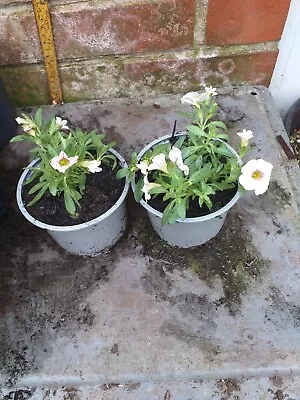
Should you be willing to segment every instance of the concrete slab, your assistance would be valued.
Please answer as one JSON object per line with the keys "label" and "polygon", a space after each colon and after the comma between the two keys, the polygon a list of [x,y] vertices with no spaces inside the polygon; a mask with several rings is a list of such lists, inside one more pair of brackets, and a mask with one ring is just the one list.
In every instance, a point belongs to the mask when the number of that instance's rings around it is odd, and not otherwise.
{"label": "concrete slab", "polygon": [[[16,182],[27,159],[25,144],[15,143],[3,151],[0,162],[0,175],[11,196],[11,208],[0,224],[1,251],[0,256],[0,354],[1,386],[0,399],[178,399],[299,399],[299,395],[300,319],[300,294],[298,282],[300,273],[299,169],[296,162],[288,160],[275,138],[276,134],[286,135],[281,120],[275,112],[268,92],[261,88],[237,88],[223,91],[221,98],[221,117],[229,121],[232,141],[236,140],[235,132],[244,128],[254,130],[256,146],[248,157],[261,157],[273,163],[274,169],[270,190],[261,198],[247,193],[232,210],[220,235],[206,245],[188,250],[173,249],[161,241],[151,229],[144,211],[128,198],[129,223],[126,235],[115,247],[94,258],[72,256],[60,249],[47,234],[30,225],[18,212],[14,197]],[[44,108],[46,115],[58,114],[85,128],[97,128],[118,141],[118,148],[128,157],[133,148],[138,151],[150,140],[172,131],[173,120],[178,118],[179,128],[185,128],[184,119],[175,112],[184,108],[179,102],[180,96],[164,96],[152,98],[83,103]]]}

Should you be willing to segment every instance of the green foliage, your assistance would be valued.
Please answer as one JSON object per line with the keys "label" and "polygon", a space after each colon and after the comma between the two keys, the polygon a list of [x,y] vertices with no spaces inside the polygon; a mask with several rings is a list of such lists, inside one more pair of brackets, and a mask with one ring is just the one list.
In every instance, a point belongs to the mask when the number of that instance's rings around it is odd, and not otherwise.
{"label": "green foliage", "polygon": [[20,117],[16,121],[23,126],[24,134],[15,137],[10,141],[15,142],[25,140],[32,142],[34,146],[31,151],[31,159],[39,159],[38,163],[32,168],[30,168],[30,175],[24,183],[26,185],[34,183],[28,193],[35,196],[28,205],[29,207],[39,201],[48,190],[52,196],[63,196],[66,209],[71,216],[76,217],[76,210],[80,205],[80,201],[84,194],[87,174],[94,172],[100,172],[100,166],[102,162],[108,164],[114,169],[117,164],[116,158],[108,151],[115,143],[105,144],[101,141],[105,138],[104,134],[100,135],[94,130],[88,133],[86,133],[79,128],[73,130],[68,128],[67,122],[58,117],[54,117],[43,124],[42,111],[40,108],[34,117],[24,114]]}
{"label": "green foliage", "polygon": [[[213,119],[218,107],[211,94],[207,94],[204,100],[193,104],[193,113],[183,113],[193,121],[186,127],[187,135],[179,137],[173,147],[169,141],[159,144],[150,150],[139,160],[133,155],[129,168],[119,171],[119,177],[127,176],[135,181],[135,198],[138,202],[144,195],[146,202],[151,196],[158,197],[167,204],[164,210],[162,224],[173,224],[177,219],[184,220],[191,201],[196,199],[200,207],[205,205],[212,210],[212,196],[217,192],[237,187],[241,168],[240,162],[236,154],[232,153],[227,144],[227,129],[225,123]],[[180,157],[175,161],[170,152],[175,149]],[[157,168],[156,161],[159,156],[164,168]],[[144,163],[143,167],[148,167],[146,173],[141,170],[141,162]],[[152,188],[147,182],[155,183]]]}

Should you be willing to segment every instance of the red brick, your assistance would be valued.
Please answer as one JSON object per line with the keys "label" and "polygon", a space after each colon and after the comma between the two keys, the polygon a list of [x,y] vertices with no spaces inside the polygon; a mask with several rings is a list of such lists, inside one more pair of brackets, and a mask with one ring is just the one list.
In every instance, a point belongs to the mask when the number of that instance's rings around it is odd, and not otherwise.
{"label": "red brick", "polygon": [[206,30],[206,43],[212,45],[254,43],[279,40],[281,36],[289,8],[290,0],[243,0],[239,1],[235,0],[209,0]]}
{"label": "red brick", "polygon": [[184,90],[197,89],[204,85],[225,86],[243,84],[254,84],[268,86],[272,75],[277,57],[277,52],[266,52],[226,57],[216,57],[193,60],[192,59],[180,60],[147,61],[131,62],[125,63],[125,77],[141,87],[145,86],[152,89],[153,92],[164,92],[175,93]]}
{"label": "red brick", "polygon": [[207,74],[207,84],[214,84],[220,86],[226,84],[227,78],[230,83],[234,85],[239,84],[244,84],[270,86],[269,85],[277,59],[278,51],[271,52],[266,52],[232,56],[233,57],[217,57],[209,61],[208,67],[210,71],[217,71],[219,74],[214,77],[213,73],[209,78],[209,71]]}
{"label": "red brick", "polygon": [[193,45],[193,39],[195,12],[194,0],[160,0],[136,4],[132,4],[105,6],[95,5],[90,9],[86,8],[80,9],[77,2],[75,6],[65,6],[62,10],[53,8],[52,17],[58,59],[66,59],[82,57],[88,57],[106,54],[120,54],[142,52],[147,52],[186,48]]}
{"label": "red brick", "polygon": [[0,16],[0,65],[9,64],[30,63],[42,60],[42,56],[40,48],[40,44],[33,12],[28,11],[20,12],[2,13]]}

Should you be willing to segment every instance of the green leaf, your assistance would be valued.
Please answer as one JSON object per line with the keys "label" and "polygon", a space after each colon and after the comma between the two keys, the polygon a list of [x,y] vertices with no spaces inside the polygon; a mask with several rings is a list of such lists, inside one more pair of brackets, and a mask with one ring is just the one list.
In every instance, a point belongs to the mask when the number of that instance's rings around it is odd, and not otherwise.
{"label": "green leaf", "polygon": [[180,219],[184,220],[186,216],[186,204],[185,199],[180,199],[176,200],[176,206],[177,212],[179,216]]}
{"label": "green leaf", "polygon": [[32,194],[39,190],[47,184],[47,183],[44,182],[46,181],[41,181],[43,182],[40,182],[36,184],[30,189],[28,193],[31,195]]}
{"label": "green leaf", "polygon": [[57,150],[52,147],[53,146],[49,145],[47,146],[47,150],[50,156],[53,157],[57,156]]}
{"label": "green leaf", "polygon": [[42,125],[42,110],[43,109],[39,108],[36,113],[35,116],[35,120],[36,124],[40,129]]}
{"label": "green leaf", "polygon": [[143,195],[142,188],[144,184],[143,177],[135,184],[134,193],[134,197],[137,202],[138,202],[142,199]]}
{"label": "green leaf", "polygon": [[203,198],[204,202],[207,206],[210,210],[211,209],[213,204],[212,203],[211,199],[207,196],[204,196]]}
{"label": "green leaf", "polygon": [[18,142],[24,140],[26,140],[30,138],[30,135],[18,135],[16,136],[11,139],[10,138],[10,142]]}
{"label": "green leaf", "polygon": [[162,225],[167,224],[171,224],[175,222],[177,218],[177,214],[175,214],[175,220],[174,217],[174,210],[175,200],[172,200],[167,206],[163,212]]}
{"label": "green leaf", "polygon": [[213,151],[218,154],[229,157],[233,157],[234,156],[232,152],[226,147],[214,147]]}
{"label": "green leaf", "polygon": [[190,182],[195,183],[197,183],[201,181],[202,180],[206,180],[211,176],[213,169],[212,171],[211,164],[209,163],[207,163],[199,170],[192,174],[190,178],[189,177]]}
{"label": "green leaf", "polygon": [[185,128],[189,131],[188,132],[193,134],[197,136],[198,137],[208,137],[208,135],[199,127],[194,125],[190,125]]}
{"label": "green leaf", "polygon": [[135,152],[133,152],[131,156],[131,161],[130,165],[133,166],[133,165],[135,166],[138,161],[137,158],[137,153]]}
{"label": "green leaf", "polygon": [[167,192],[167,191],[164,187],[160,186],[156,186],[158,187],[154,187],[149,190],[149,193],[152,194],[163,194]]}
{"label": "green leaf", "polygon": [[174,147],[181,148],[182,145],[186,138],[186,136],[182,136],[175,142]]}
{"label": "green leaf", "polygon": [[66,209],[70,215],[74,215],[76,210],[75,204],[69,191],[67,190],[65,190],[64,193],[64,201]]}
{"label": "green leaf", "polygon": [[49,190],[52,196],[56,196],[57,194],[57,190],[58,186],[56,181],[52,179],[50,182],[49,186]]}
{"label": "green leaf", "polygon": [[184,160],[188,157],[196,153],[198,149],[198,147],[196,146],[188,146],[190,147],[186,147],[182,149],[182,157]]}
{"label": "green leaf", "polygon": [[128,176],[130,171],[129,170],[128,168],[123,168],[119,170],[118,170],[116,174],[116,178],[119,179],[121,179]]}
{"label": "green leaf", "polygon": [[213,187],[203,182],[201,182],[201,189],[204,194],[204,195],[209,196],[207,195],[211,195],[215,193],[215,191]]}
{"label": "green leaf", "polygon": [[188,165],[188,166],[195,162],[197,160],[198,156],[195,154],[193,154],[191,155],[184,160],[184,164]]}
{"label": "green leaf", "polygon": [[171,149],[171,145],[168,141],[167,143],[162,143],[154,147],[153,151],[152,152],[152,158],[156,155],[161,154],[159,153],[168,154]]}
{"label": "green leaf", "polygon": [[41,198],[45,193],[48,189],[49,185],[47,183],[38,193],[34,198],[34,199],[29,202],[27,206],[29,207],[31,206],[41,199]]}
{"label": "green leaf", "polygon": [[[208,125],[212,125],[212,126],[226,130],[227,130],[227,128],[225,124],[221,121],[213,121]],[[226,136],[227,138],[227,135]]]}

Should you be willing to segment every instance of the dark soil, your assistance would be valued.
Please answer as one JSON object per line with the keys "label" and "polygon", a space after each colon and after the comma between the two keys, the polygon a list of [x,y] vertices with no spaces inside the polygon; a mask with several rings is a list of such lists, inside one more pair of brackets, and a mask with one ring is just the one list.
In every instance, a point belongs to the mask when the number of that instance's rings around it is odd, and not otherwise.
{"label": "dark soil", "polygon": [[[40,221],[51,225],[66,226],[80,224],[91,220],[101,215],[110,209],[116,202],[122,193],[124,186],[124,180],[116,180],[116,170],[111,170],[111,166],[102,165],[102,172],[87,175],[86,190],[83,197],[80,202],[80,208],[78,208],[76,218],[72,218],[68,213],[65,208],[64,200],[63,196],[57,197],[52,196],[50,192],[45,193],[41,200],[36,203],[32,206],[26,208],[29,213],[35,218]],[[34,196],[27,193],[36,182],[31,184],[23,187],[22,195],[25,206],[31,201]]]}
{"label": "dark soil", "polygon": [[[235,195],[237,191],[237,187],[223,191],[218,191],[215,195],[211,196],[211,198],[213,205],[211,210],[204,204],[201,208],[199,207],[198,200],[194,200],[190,202],[190,206],[187,212],[186,217],[190,218],[203,216],[217,211],[226,205]],[[156,198],[152,198],[148,202],[149,205],[158,211],[163,212],[169,202],[164,202],[162,199],[162,195],[158,195]]]}
{"label": "dark soil", "polygon": [[290,141],[297,159],[299,166],[300,164],[300,128],[297,128],[292,134],[290,138]]}

